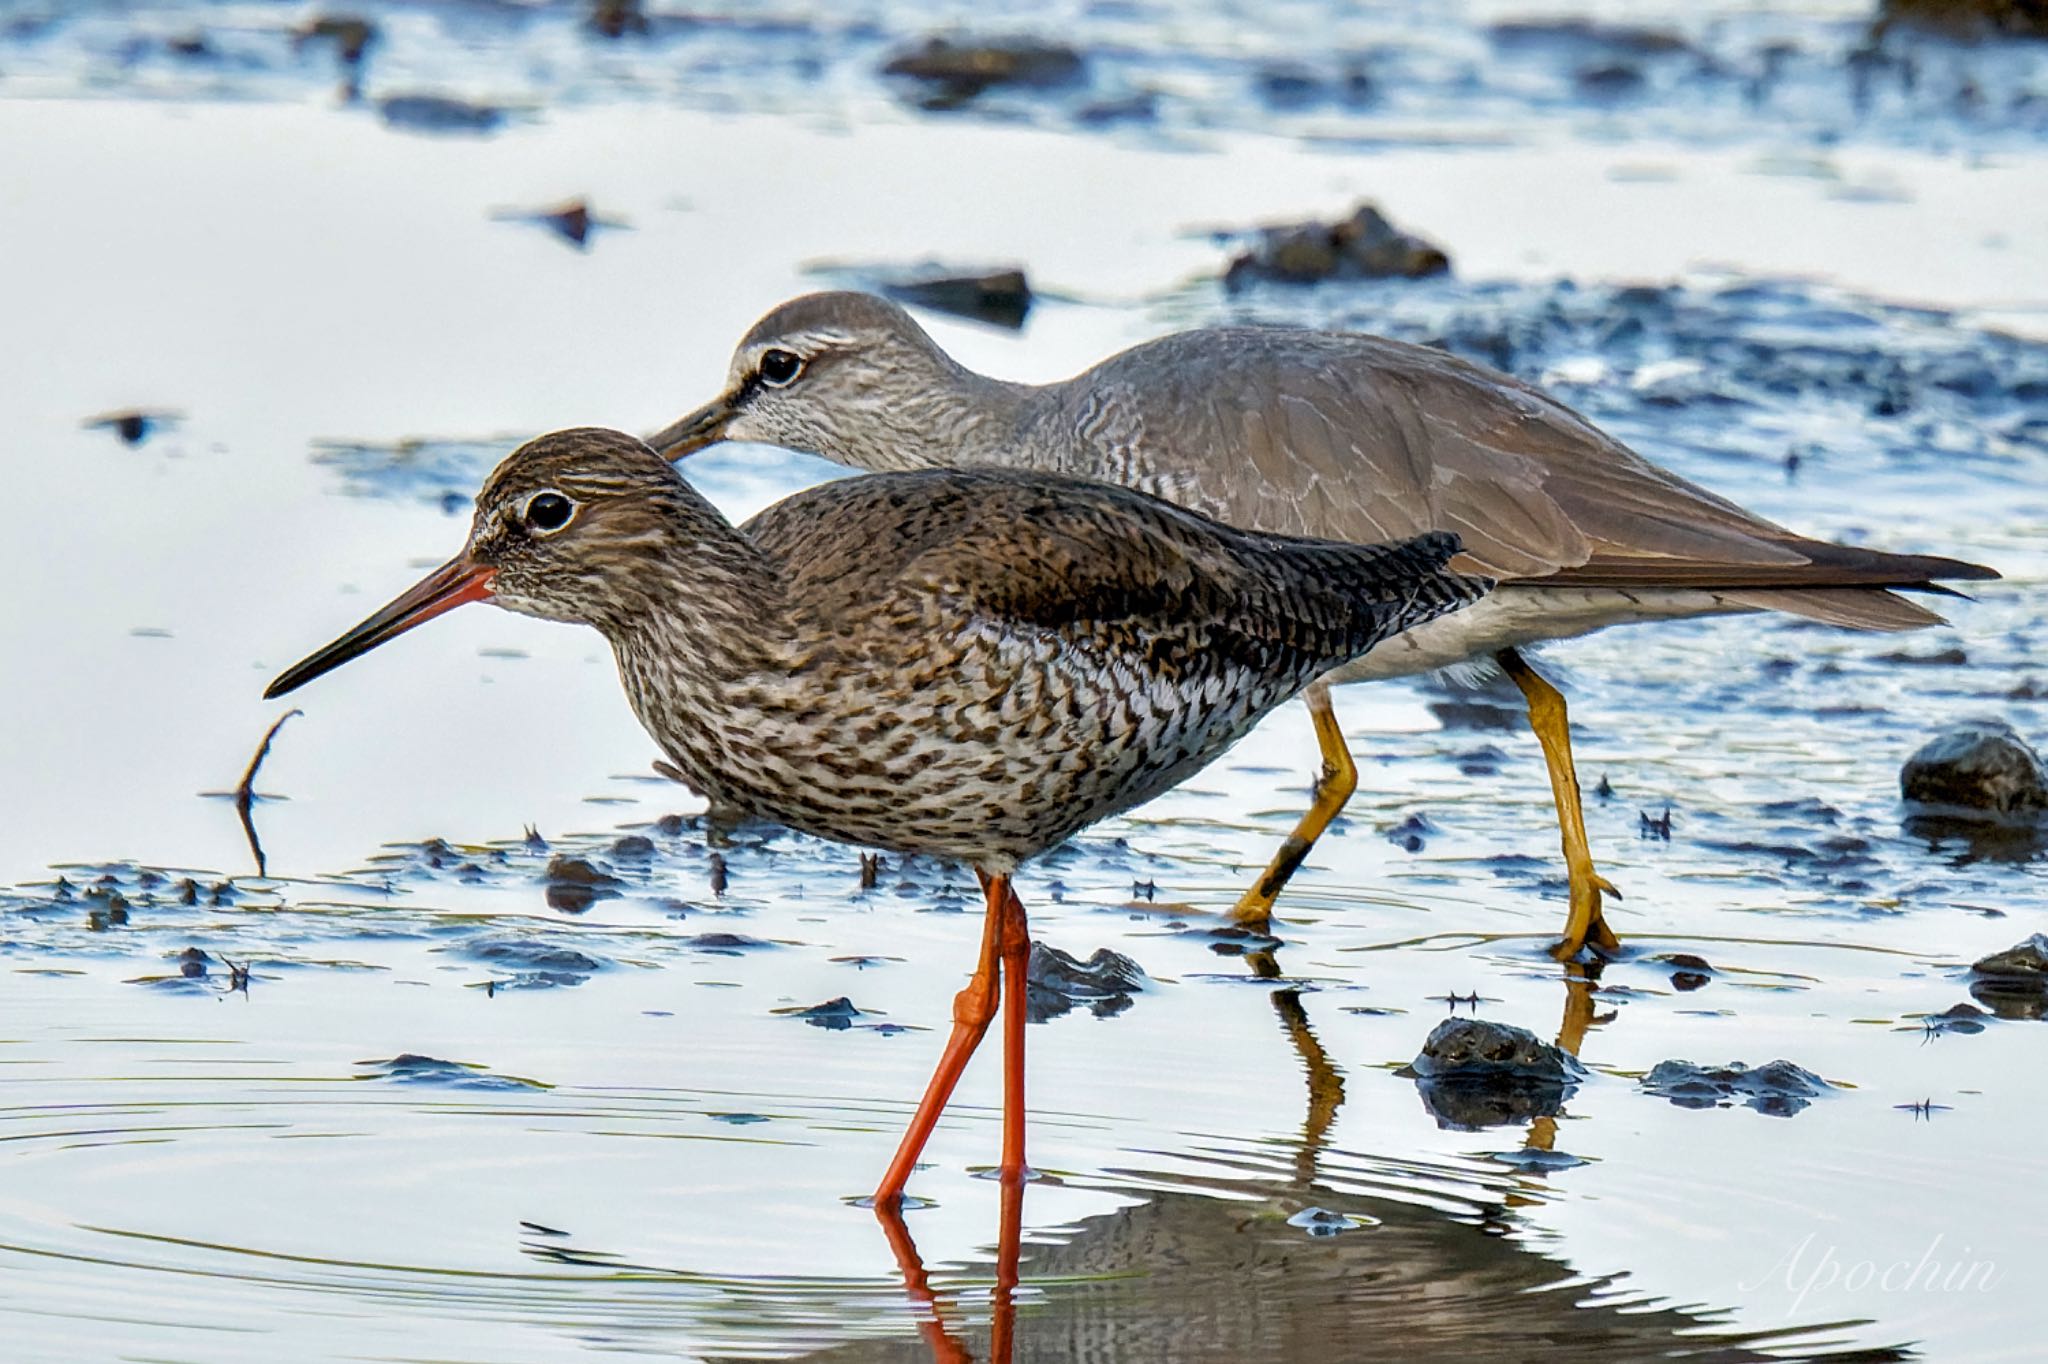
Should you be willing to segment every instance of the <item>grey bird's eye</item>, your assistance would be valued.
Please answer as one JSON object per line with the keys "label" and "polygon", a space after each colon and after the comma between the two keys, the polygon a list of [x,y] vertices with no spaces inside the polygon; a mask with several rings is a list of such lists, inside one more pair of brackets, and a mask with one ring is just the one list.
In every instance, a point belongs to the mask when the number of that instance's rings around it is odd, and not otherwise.
{"label": "grey bird's eye", "polygon": [[544,534],[560,530],[567,525],[574,513],[576,505],[570,498],[558,492],[548,490],[536,494],[527,501],[523,519],[530,528]]}
{"label": "grey bird's eye", "polygon": [[760,357],[758,372],[763,382],[774,387],[783,387],[793,382],[800,375],[804,363],[802,357],[790,351],[777,348],[766,350]]}

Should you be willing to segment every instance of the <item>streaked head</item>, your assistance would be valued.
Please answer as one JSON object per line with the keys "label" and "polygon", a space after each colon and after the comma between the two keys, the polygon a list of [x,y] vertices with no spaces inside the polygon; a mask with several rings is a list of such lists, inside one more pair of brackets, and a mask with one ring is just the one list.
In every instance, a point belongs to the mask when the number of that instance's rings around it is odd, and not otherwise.
{"label": "streaked head", "polygon": [[881,297],[857,292],[825,292],[803,296],[776,307],[753,326],[734,350],[724,393],[650,438],[649,445],[669,459],[679,459],[720,440],[759,442],[815,454],[865,470],[921,468],[936,461],[918,456],[920,448],[931,441],[933,415],[943,429],[946,415],[931,411],[966,374],[902,307]]}
{"label": "streaked head", "polygon": [[544,435],[517,449],[496,468],[478,496],[470,534],[461,553],[339,639],[282,673],[265,692],[266,699],[282,695],[426,621],[467,602],[484,601],[540,618],[606,627],[640,609],[674,577],[680,542],[727,524],[666,462],[633,436],[597,428],[581,428]]}

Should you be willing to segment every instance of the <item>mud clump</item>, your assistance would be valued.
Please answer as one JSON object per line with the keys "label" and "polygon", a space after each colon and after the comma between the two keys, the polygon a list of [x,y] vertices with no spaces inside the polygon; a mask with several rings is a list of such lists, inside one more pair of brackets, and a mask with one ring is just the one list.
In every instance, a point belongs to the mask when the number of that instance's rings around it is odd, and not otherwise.
{"label": "mud clump", "polygon": [[1770,1116],[1791,1117],[1831,1089],[1828,1082],[1792,1062],[1780,1059],[1754,1068],[1738,1061],[1721,1066],[1705,1066],[1682,1060],[1661,1061],[1640,1083],[1645,1092],[1669,1099],[1675,1106],[1698,1109],[1733,1106],[1736,1102]]}
{"label": "mud clump", "polygon": [[1222,279],[1227,290],[1237,290],[1255,283],[1312,284],[1341,279],[1420,279],[1449,273],[1451,260],[1441,247],[1395,227],[1374,204],[1362,203],[1349,217],[1335,222],[1312,221],[1261,228],[1252,246],[1232,259]]}
{"label": "mud clump", "polygon": [[942,37],[930,37],[921,45],[893,54],[881,68],[883,75],[914,83],[920,92],[920,106],[935,110],[961,107],[992,88],[1056,89],[1080,83],[1087,69],[1082,54],[1069,46],[1026,38],[1013,38],[976,42],[958,42]]}
{"label": "mud clump", "polygon": [[1981,719],[1962,723],[1930,739],[1906,761],[1901,773],[1901,792],[1908,802],[1951,812],[1968,811],[1999,819],[2037,818],[2048,809],[2048,771],[2039,754],[2004,721]]}
{"label": "mud clump", "polygon": [[1576,1057],[1523,1028],[1482,1019],[1445,1019],[1432,1030],[1416,1059],[1398,1073],[1415,1079],[1425,1108],[1442,1128],[1473,1130],[1556,1115],[1587,1073]]}
{"label": "mud clump", "polygon": [[1145,990],[1149,977],[1134,960],[1109,948],[1097,948],[1085,962],[1049,944],[1033,942],[1027,970],[1026,1013],[1031,1022],[1045,1022],[1085,1005],[1096,1018],[1112,1017],[1130,1007],[1136,994]]}

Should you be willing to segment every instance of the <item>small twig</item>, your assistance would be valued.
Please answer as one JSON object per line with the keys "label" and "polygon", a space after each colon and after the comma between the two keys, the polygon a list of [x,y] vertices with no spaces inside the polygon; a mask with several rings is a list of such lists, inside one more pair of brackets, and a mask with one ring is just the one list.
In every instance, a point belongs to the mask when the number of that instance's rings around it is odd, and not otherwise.
{"label": "small twig", "polygon": [[270,749],[275,736],[289,719],[302,714],[301,710],[295,708],[282,714],[267,730],[234,792],[234,802],[258,869],[258,876],[267,876],[267,861],[254,825],[252,812],[256,797],[254,785],[258,772]]}

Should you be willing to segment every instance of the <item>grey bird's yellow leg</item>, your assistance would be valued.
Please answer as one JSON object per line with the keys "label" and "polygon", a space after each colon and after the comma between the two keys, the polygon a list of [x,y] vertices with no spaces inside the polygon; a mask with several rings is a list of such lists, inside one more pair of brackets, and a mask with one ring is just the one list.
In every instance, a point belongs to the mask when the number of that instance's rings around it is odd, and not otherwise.
{"label": "grey bird's yellow leg", "polygon": [[1358,773],[1333,710],[1327,685],[1316,682],[1304,692],[1319,743],[1322,765],[1311,805],[1258,880],[1240,898],[1229,915],[1234,925],[1264,932],[1270,925],[1273,903],[1314,844],[1355,792]]}
{"label": "grey bird's yellow leg", "polygon": [[1514,648],[1499,651],[1494,657],[1522,692],[1526,701],[1531,726],[1543,750],[1551,782],[1569,880],[1569,911],[1564,936],[1551,950],[1560,961],[1577,956],[1589,943],[1599,951],[1618,950],[1620,942],[1606,923],[1602,912],[1602,892],[1621,898],[1621,893],[1595,870],[1586,838],[1580,788],[1572,756],[1567,708],[1563,695],[1534,671]]}

